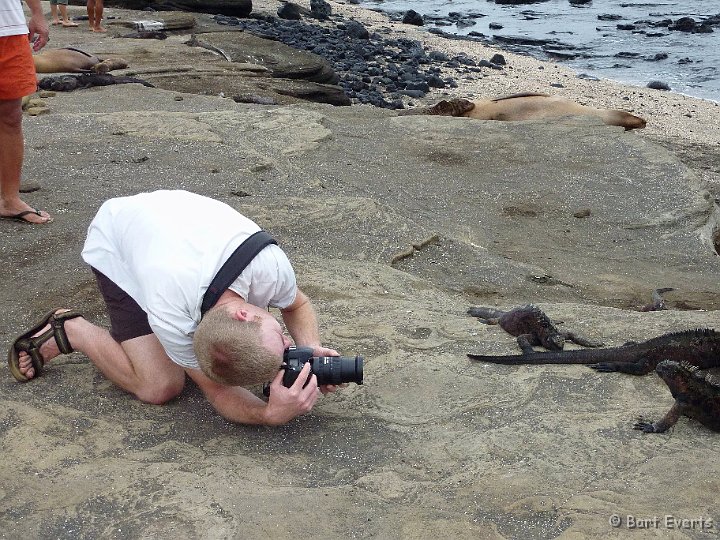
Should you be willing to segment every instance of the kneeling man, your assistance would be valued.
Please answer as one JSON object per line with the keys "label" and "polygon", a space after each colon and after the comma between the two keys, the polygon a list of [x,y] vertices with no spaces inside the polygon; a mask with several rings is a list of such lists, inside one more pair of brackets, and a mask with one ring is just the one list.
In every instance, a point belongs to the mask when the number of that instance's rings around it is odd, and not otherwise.
{"label": "kneeling man", "polygon": [[[285,350],[292,342],[267,307],[279,307],[285,326],[296,345],[313,347],[315,356],[338,356],[337,352],[321,345],[316,315],[309,299],[297,287],[294,271],[284,252],[274,243],[264,247],[229,285],[216,291],[215,303],[203,314],[203,298],[218,272],[247,238],[261,230],[259,226],[224,203],[185,191],[158,191],[113,199],[104,203],[91,223],[82,255],[94,272],[109,313],[111,325],[110,332],[89,322],[77,311],[56,309],[46,315],[37,325],[16,339],[9,352],[10,371],[21,382],[37,377],[44,364],[60,354],[76,350],[84,353],[111,381],[145,402],[163,404],[180,394],[187,374],[200,388],[217,411],[229,421],[251,424],[279,425],[311,410],[320,394],[337,390],[333,385],[319,388],[307,362],[292,388],[283,387],[280,368]],[[268,402],[242,387],[267,381],[273,380]]]}

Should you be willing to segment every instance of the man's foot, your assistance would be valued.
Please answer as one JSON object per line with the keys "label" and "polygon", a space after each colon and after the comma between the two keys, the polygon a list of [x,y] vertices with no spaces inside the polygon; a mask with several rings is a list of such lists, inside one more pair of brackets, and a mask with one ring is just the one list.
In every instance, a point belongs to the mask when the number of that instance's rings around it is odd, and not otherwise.
{"label": "man's foot", "polygon": [[54,20],[53,20],[51,24],[54,26],[57,26],[61,24],[61,21],[58,19]]}
{"label": "man's foot", "polygon": [[96,26],[92,28],[92,31],[98,33],[103,33],[107,32],[107,29],[101,26]]}
{"label": "man's foot", "polygon": [[62,24],[63,27],[78,27],[78,24],[73,22],[69,20],[65,21],[63,21]]}
{"label": "man's foot", "polygon": [[15,340],[8,355],[9,365],[12,374],[17,380],[25,382],[36,377],[43,366],[62,353],[68,353],[73,351],[72,347],[67,336],[65,325],[74,319],[83,317],[78,313],[67,309],[57,309],[48,314],[39,324]]}

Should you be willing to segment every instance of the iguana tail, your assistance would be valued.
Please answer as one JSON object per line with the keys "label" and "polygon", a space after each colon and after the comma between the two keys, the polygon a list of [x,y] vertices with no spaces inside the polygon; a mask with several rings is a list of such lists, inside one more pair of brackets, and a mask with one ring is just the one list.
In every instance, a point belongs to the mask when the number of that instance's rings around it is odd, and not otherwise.
{"label": "iguana tail", "polygon": [[499,364],[512,365],[522,365],[526,364],[530,365],[549,364],[594,364],[600,362],[604,362],[613,361],[618,362],[627,361],[621,351],[616,348],[608,348],[606,349],[582,350],[543,352],[539,352],[517,355],[482,355],[470,353],[466,355],[473,360]]}
{"label": "iguana tail", "polygon": [[467,313],[471,316],[486,319],[500,318],[505,312],[495,308],[487,307],[476,306],[468,309]]}

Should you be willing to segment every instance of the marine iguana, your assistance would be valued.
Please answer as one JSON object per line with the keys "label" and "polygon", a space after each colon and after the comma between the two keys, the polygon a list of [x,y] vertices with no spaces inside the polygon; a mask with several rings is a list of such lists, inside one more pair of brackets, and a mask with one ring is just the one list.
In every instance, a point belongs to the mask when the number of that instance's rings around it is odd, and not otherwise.
{"label": "marine iguana", "polygon": [[473,307],[468,310],[468,314],[478,318],[481,322],[492,325],[496,324],[510,334],[517,337],[518,344],[525,354],[534,353],[533,346],[540,345],[549,350],[558,351],[563,349],[565,341],[569,340],[579,345],[590,347],[602,347],[603,343],[589,339],[572,331],[559,329],[547,315],[538,307],[532,304],[517,307],[509,311],[504,311],[488,307]]}
{"label": "marine iguana", "polygon": [[675,424],[681,415],[695,419],[713,431],[720,432],[720,368],[713,368],[704,370],[686,361],[663,360],[656,366],[656,373],[666,382],[676,402],[661,420],[654,422],[646,421],[642,418],[634,425],[634,429],[640,430],[646,433],[662,433]]}
{"label": "marine iguana", "polygon": [[720,332],[707,328],[670,333],[655,337],[643,342],[629,342],[621,346],[601,349],[548,352],[535,352],[519,355],[493,356],[489,355],[467,354],[469,358],[480,361],[510,365],[535,364],[585,364],[599,372],[619,372],[637,375],[643,375],[655,370],[660,361],[667,360],[678,362],[684,361],[701,369],[720,367]]}
{"label": "marine iguana", "polygon": [[694,418],[713,431],[720,431],[720,332],[707,328],[665,334],[642,342],[629,342],[619,347],[591,350],[578,350],[499,356],[468,354],[471,359],[509,365],[534,364],[585,364],[599,372],[619,372],[637,375],[643,375],[655,370],[668,386],[676,400],[674,405],[662,419],[653,423],[641,419],[633,427],[646,433],[662,433],[675,424],[682,414]]}
{"label": "marine iguana", "polygon": [[39,80],[38,86],[40,89],[67,92],[78,89],[87,88],[95,86],[106,86],[116,84],[139,83],[147,87],[155,87],[147,81],[127,76],[116,76],[106,73],[82,73],[78,74],[45,77]]}

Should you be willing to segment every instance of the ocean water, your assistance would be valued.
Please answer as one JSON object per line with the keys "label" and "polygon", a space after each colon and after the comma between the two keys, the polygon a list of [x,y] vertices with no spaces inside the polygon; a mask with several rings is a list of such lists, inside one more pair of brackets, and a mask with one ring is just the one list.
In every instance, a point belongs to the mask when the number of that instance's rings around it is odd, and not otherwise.
{"label": "ocean water", "polygon": [[[632,24],[640,21],[655,22],[689,16],[697,21],[720,13],[720,0],[675,0],[659,1],[595,0],[583,6],[574,6],[567,0],[554,0],[524,5],[498,5],[488,0],[367,0],[360,3],[365,8],[383,11],[396,18],[411,8],[424,16],[428,28],[435,26],[450,34],[467,35],[472,32],[483,34],[482,41],[544,60],[552,59],[580,73],[643,87],[651,81],[659,80],[668,84],[672,91],[720,102],[720,26],[713,26],[714,32],[694,34],[641,23],[636,25],[636,31],[617,29],[618,24]],[[433,18],[446,16],[450,13],[485,15],[467,20],[475,22],[471,25],[437,25]],[[521,46],[500,42],[496,36],[533,38],[554,41],[548,45]],[[599,20],[598,15],[620,15],[620,20]],[[503,26],[499,29],[490,28],[491,23]],[[563,58],[569,54],[576,58]]]}

